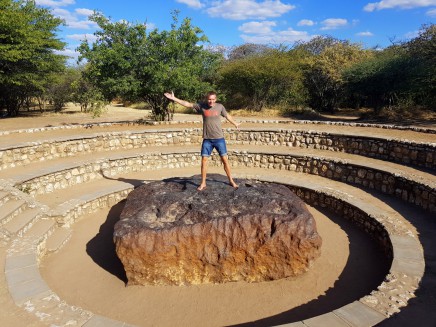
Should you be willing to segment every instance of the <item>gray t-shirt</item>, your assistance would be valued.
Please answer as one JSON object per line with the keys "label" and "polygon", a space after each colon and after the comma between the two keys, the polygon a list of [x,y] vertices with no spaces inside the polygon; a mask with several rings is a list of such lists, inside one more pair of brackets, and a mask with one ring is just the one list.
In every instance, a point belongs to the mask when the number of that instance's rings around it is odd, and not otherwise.
{"label": "gray t-shirt", "polygon": [[225,107],[219,103],[215,103],[214,106],[209,108],[207,103],[198,103],[193,105],[193,109],[202,114],[203,120],[203,139],[217,139],[224,138],[224,136],[221,125],[221,116],[227,118],[227,113]]}

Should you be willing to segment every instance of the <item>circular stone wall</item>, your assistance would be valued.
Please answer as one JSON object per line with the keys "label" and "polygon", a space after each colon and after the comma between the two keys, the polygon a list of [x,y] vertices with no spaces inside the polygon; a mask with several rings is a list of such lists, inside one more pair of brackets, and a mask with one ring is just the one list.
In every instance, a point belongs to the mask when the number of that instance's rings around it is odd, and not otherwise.
{"label": "circular stone wall", "polygon": [[207,189],[201,192],[197,191],[199,176],[184,179],[178,178],[149,183],[135,190],[129,195],[120,220],[115,226],[114,237],[117,254],[124,266],[129,285],[178,285],[227,282],[244,280],[248,282],[274,280],[303,274],[320,254],[321,238],[317,233],[314,219],[305,206],[304,202],[285,186],[272,183],[263,183],[251,180],[239,180],[239,189],[233,189],[222,175],[209,175]]}

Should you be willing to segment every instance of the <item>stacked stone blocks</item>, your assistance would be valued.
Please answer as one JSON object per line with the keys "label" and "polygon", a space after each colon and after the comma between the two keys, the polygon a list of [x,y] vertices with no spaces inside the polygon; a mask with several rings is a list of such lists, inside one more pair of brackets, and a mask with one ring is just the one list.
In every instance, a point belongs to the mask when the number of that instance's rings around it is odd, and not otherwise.
{"label": "stacked stone blocks", "polygon": [[[436,165],[436,143],[414,143],[406,140],[402,141],[361,136],[341,135],[320,132],[291,130],[249,131],[241,130],[237,131],[228,129],[225,134],[229,144],[283,146],[301,148],[309,148],[333,151],[340,151],[388,161],[434,169]],[[80,153],[89,153],[109,151],[120,149],[134,149],[155,146],[178,145],[176,146],[197,145],[201,142],[201,129],[195,128],[194,129],[174,130],[163,131],[159,130],[148,130],[141,132],[104,133],[73,139],[60,140],[43,142],[30,142],[19,146],[0,148],[0,169],[4,169],[27,164],[38,161],[43,161],[70,156],[74,156]]]}
{"label": "stacked stone blocks", "polygon": [[[320,187],[288,184],[290,188],[308,203],[325,207],[352,221],[375,239],[387,256],[393,260],[390,272],[380,286],[370,294],[344,307],[327,314],[304,321],[289,324],[293,326],[324,324],[329,321],[340,321],[345,326],[373,325],[399,311],[414,294],[425,269],[421,245],[405,225],[390,218],[388,213],[379,212],[359,201]],[[229,153],[234,167],[261,168],[293,171],[313,174],[348,183],[360,185],[392,195],[435,213],[435,189],[433,185],[414,180],[412,176],[406,176],[337,159],[278,153],[253,153],[233,151]],[[358,136],[348,136],[314,132],[285,130],[229,131],[226,136],[231,144],[258,144],[289,148],[296,147],[341,151],[434,169],[436,160],[434,143],[423,144],[404,141],[388,140]],[[0,170],[39,161],[51,160],[65,156],[73,156],[81,153],[106,152],[118,149],[131,149],[170,145],[198,145],[201,139],[201,129],[188,129],[180,131],[148,131],[141,133],[108,133],[71,140],[67,139],[54,142],[40,142],[0,150]],[[146,153],[126,157],[102,159],[94,162],[58,170],[20,182],[15,185],[31,195],[48,193],[80,183],[136,171],[179,168],[200,164],[198,152],[189,152],[177,153]],[[32,306],[31,310],[37,312],[51,324],[72,321],[88,326],[96,325],[107,322],[117,326],[126,325],[67,305],[48,289],[23,304],[26,294],[18,302],[23,306]],[[48,215],[55,218],[57,223],[65,227],[70,226],[83,215],[117,203],[126,197],[133,187],[127,187],[92,195],[82,201],[68,203]],[[40,256],[44,255],[45,242],[50,232],[44,236],[34,239],[26,236],[12,242],[7,261],[7,271],[24,268],[12,267],[14,260],[21,256],[36,255],[33,260],[37,263]],[[43,314],[48,307],[60,309],[58,317],[47,317]],[[217,165],[220,161],[215,155],[210,163]],[[42,280],[38,287],[45,288]],[[402,285],[411,285],[406,290]],[[11,281],[10,288],[16,285]]]}

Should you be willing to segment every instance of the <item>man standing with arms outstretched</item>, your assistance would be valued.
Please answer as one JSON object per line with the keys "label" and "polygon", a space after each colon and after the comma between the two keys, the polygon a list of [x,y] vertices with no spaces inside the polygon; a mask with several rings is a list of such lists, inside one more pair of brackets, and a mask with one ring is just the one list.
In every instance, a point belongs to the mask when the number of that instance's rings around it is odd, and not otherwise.
{"label": "man standing with arms outstretched", "polygon": [[192,108],[197,112],[202,114],[203,120],[203,139],[201,151],[202,160],[201,163],[201,183],[197,190],[201,191],[206,188],[207,162],[208,158],[211,154],[214,148],[218,151],[230,184],[233,188],[237,188],[238,186],[232,178],[229,164],[227,154],[226,144],[221,126],[221,116],[224,117],[237,128],[239,128],[240,123],[236,123],[228,113],[222,104],[216,102],[217,97],[215,92],[208,92],[206,96],[206,102],[196,104],[176,98],[173,92],[164,94],[168,99],[188,108]]}

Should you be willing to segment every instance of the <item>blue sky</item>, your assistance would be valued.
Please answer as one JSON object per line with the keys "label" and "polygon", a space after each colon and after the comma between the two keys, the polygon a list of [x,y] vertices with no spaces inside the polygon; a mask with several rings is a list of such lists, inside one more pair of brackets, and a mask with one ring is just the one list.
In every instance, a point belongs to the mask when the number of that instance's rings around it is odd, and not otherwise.
{"label": "blue sky", "polygon": [[318,35],[329,35],[339,39],[345,39],[362,44],[365,48],[389,46],[392,41],[402,41],[415,37],[422,24],[436,22],[436,0],[384,0],[373,2],[358,0],[333,0],[329,1],[311,0],[164,0],[158,1],[142,0],[35,0],[38,5],[50,8],[53,14],[64,19],[67,24],[58,32],[59,38],[68,43],[65,54],[76,57],[75,49],[83,38],[93,41],[93,33],[96,29],[96,25],[88,20],[88,16],[95,10],[102,12],[106,17],[110,17],[112,21],[126,20],[133,23],[147,23],[148,27],[169,30],[172,21],[171,10],[180,10],[179,18],[190,17],[194,26],[200,27],[213,45],[235,46],[245,43],[280,44],[292,45],[297,40],[307,41]]}

